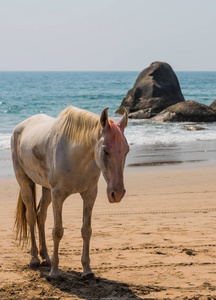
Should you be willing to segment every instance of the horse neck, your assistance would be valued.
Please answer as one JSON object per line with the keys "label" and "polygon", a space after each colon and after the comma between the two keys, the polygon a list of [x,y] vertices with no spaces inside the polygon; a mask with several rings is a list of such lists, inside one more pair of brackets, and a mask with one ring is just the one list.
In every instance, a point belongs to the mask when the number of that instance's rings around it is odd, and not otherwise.
{"label": "horse neck", "polygon": [[[95,152],[96,146],[99,141],[103,135],[102,133],[102,129],[99,129],[99,130],[95,136],[95,138],[93,139],[91,144],[82,144],[78,145],[75,142],[74,146],[76,147],[77,145],[78,149],[79,153],[83,158],[84,164],[87,165],[95,160]],[[72,144],[73,146],[73,141]],[[73,147],[72,148],[73,150]]]}

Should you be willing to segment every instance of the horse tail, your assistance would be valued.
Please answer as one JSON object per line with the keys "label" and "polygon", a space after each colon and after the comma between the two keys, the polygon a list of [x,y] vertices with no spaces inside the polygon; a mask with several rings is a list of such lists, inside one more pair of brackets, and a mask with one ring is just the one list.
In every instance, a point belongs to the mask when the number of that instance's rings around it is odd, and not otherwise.
{"label": "horse tail", "polygon": [[[16,208],[15,215],[14,228],[16,239],[19,241],[20,245],[23,240],[23,245],[24,247],[25,243],[28,243],[30,230],[29,226],[27,225],[26,212],[26,207],[23,201],[22,200],[21,191],[19,191],[19,195]],[[32,200],[33,208],[36,214],[36,186],[34,182],[32,189]]]}

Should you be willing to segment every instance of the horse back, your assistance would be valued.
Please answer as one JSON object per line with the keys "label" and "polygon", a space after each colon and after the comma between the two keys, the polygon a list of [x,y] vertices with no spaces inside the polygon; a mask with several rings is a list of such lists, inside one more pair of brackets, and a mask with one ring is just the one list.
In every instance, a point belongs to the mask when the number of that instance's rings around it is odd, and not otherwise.
{"label": "horse back", "polygon": [[49,140],[54,133],[53,129],[52,129],[55,123],[55,119],[43,114],[39,114],[41,115],[36,115],[25,120],[16,126],[12,135],[11,139],[11,143],[12,157],[15,174],[19,176],[20,171],[26,174],[36,183],[46,186],[48,185],[46,178],[47,178],[47,145],[49,142]]}
{"label": "horse back", "polygon": [[57,187],[60,189],[64,188],[66,194],[81,192],[91,186],[96,184],[99,178],[100,172],[94,161],[94,154],[93,147],[88,148],[68,140],[66,136],[61,131],[61,121],[59,118],[55,119],[45,115],[36,115],[22,122],[16,127],[12,136],[11,143],[12,155],[15,174],[18,177],[20,173],[24,172],[35,183],[48,188]]}

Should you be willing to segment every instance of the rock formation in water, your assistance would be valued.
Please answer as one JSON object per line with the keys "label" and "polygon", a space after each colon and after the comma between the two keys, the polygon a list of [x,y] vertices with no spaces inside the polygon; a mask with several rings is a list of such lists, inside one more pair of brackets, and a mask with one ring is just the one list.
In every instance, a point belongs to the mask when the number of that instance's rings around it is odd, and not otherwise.
{"label": "rock formation in water", "polygon": [[216,111],[212,109],[212,108],[200,103],[190,100],[192,101],[186,101],[179,103],[178,103],[167,108],[160,113],[156,116],[151,119],[153,121],[174,122],[216,122]]}
{"label": "rock formation in water", "polygon": [[210,108],[214,109],[216,112],[216,98],[210,106]]}
{"label": "rock formation in water", "polygon": [[123,113],[123,106],[128,110],[130,118],[136,118],[147,119],[152,117],[159,113],[166,108],[177,103],[185,101],[185,100],[182,94],[178,80],[174,72],[169,64],[161,62],[154,62],[147,68],[142,71],[138,77],[132,89],[128,91],[127,95],[126,95],[116,113]]}

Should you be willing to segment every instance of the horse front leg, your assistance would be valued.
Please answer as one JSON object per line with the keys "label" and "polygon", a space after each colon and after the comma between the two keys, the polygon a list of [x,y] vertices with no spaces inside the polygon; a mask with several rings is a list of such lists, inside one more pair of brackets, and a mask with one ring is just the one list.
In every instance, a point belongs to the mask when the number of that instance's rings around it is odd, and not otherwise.
{"label": "horse front leg", "polygon": [[82,276],[93,275],[95,275],[94,274],[91,269],[90,264],[89,250],[90,246],[90,240],[92,232],[91,225],[92,210],[94,205],[97,194],[97,185],[96,187],[83,193],[80,193],[83,200],[83,225],[81,231],[82,236],[83,240],[83,251],[81,260],[83,268],[83,272]]}
{"label": "horse front leg", "polygon": [[51,265],[52,263],[51,270],[49,276],[49,278],[57,280],[60,279],[60,272],[58,268],[59,262],[58,252],[59,248],[59,243],[63,236],[64,228],[63,230],[62,221],[62,208],[65,197],[63,197],[60,191],[56,190],[52,190],[52,201],[53,209],[54,221],[54,225],[52,233],[53,239],[53,254],[51,260]]}

